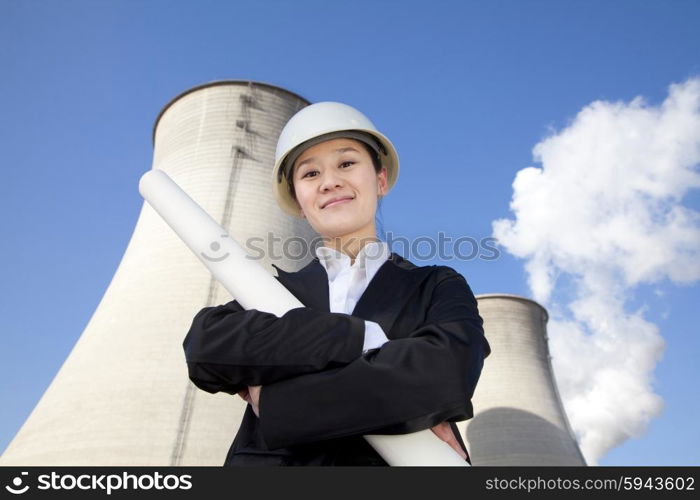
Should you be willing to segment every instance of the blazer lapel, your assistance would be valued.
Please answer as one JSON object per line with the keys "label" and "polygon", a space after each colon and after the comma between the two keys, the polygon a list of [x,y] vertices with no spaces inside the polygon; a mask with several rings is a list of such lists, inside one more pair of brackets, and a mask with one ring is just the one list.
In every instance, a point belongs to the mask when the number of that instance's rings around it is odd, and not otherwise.
{"label": "blazer lapel", "polygon": [[[360,298],[351,315],[378,323],[384,331],[388,335],[402,309],[415,290],[429,273],[430,268],[418,267],[393,252],[387,261],[379,269]],[[297,272],[289,273],[273,265],[278,273],[277,279],[298,299],[307,307],[324,311],[330,311],[329,300],[328,275],[318,259],[314,258],[309,264]]]}
{"label": "blazer lapel", "polygon": [[404,259],[396,253],[392,253],[388,261],[382,265],[373,278],[354,309],[352,315],[378,323],[388,336],[397,318],[414,291],[428,274],[425,268],[421,268]]}
{"label": "blazer lapel", "polygon": [[311,308],[328,312],[330,310],[329,301],[328,275],[318,259],[314,258],[309,264],[297,272],[290,273],[283,270],[273,264],[278,274],[277,279],[299,300],[306,306]]}

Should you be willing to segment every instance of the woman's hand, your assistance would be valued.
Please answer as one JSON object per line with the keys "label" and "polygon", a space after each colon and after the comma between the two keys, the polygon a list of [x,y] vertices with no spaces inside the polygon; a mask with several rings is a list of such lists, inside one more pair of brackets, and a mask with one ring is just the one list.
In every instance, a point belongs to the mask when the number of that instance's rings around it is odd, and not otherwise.
{"label": "woman's hand", "polygon": [[443,422],[431,428],[432,432],[437,435],[440,439],[450,445],[462,458],[466,460],[467,456],[457,440],[455,436],[449,423],[447,422]]}
{"label": "woman's hand", "polygon": [[263,386],[249,386],[249,387],[238,392],[238,395],[243,399],[250,404],[255,414],[255,415],[259,417],[259,400],[261,388]]}

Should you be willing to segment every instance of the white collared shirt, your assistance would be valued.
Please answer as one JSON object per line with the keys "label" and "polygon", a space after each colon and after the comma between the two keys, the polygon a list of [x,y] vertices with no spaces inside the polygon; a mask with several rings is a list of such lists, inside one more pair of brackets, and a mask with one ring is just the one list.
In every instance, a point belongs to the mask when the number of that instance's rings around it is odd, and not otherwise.
{"label": "white collared shirt", "polygon": [[[330,312],[352,314],[357,303],[372,279],[381,266],[388,260],[390,253],[387,243],[379,241],[365,244],[352,264],[349,256],[332,248],[321,246],[316,249],[316,255],[328,274],[329,286],[329,300]],[[363,346],[363,353],[369,350],[381,347],[388,339],[378,323],[365,320],[365,336]]]}

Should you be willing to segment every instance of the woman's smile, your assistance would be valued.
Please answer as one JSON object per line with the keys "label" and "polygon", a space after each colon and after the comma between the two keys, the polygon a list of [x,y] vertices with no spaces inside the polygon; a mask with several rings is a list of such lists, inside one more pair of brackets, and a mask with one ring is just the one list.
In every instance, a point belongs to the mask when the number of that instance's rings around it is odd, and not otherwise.
{"label": "woman's smile", "polygon": [[352,201],[355,198],[351,196],[342,196],[344,197],[333,198],[333,199],[323,204],[322,209],[328,208],[342,204]]}

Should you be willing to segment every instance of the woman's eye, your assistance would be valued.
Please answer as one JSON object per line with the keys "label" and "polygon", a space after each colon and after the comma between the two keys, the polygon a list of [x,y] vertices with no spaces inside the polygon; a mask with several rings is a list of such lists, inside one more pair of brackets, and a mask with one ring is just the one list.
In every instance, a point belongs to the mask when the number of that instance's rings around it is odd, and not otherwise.
{"label": "woman's eye", "polygon": [[340,167],[343,168],[348,167],[354,164],[356,162],[352,161],[345,161],[340,164]]}
{"label": "woman's eye", "polygon": [[302,175],[302,178],[305,178],[314,176],[318,173],[315,171],[309,171]]}

